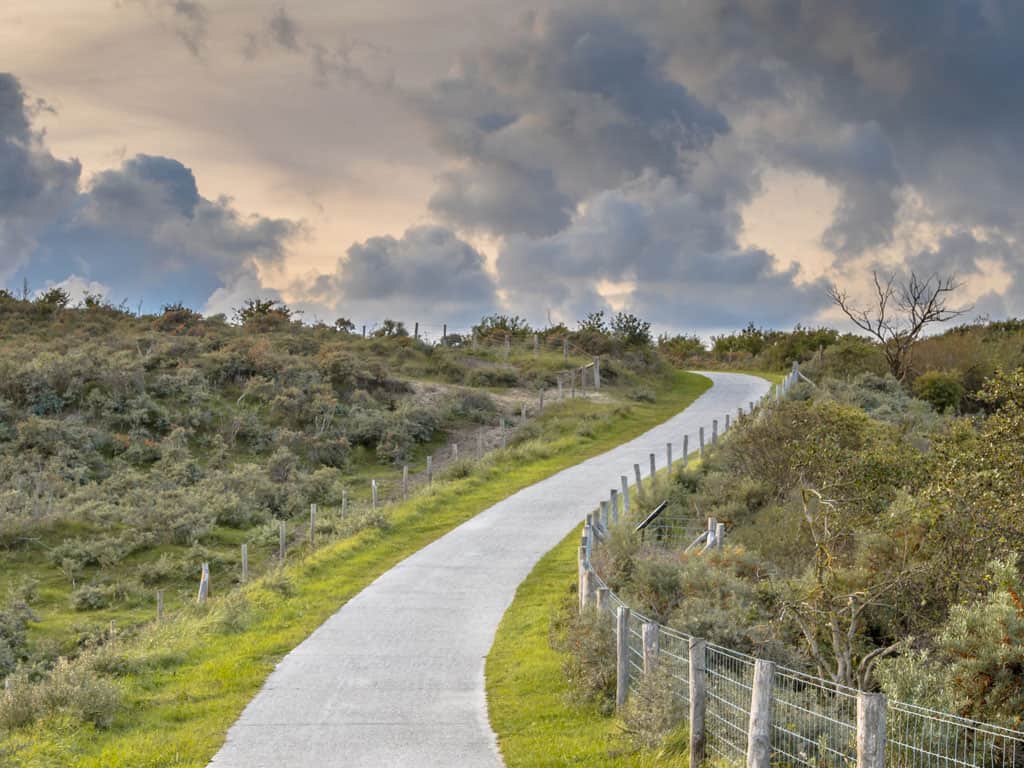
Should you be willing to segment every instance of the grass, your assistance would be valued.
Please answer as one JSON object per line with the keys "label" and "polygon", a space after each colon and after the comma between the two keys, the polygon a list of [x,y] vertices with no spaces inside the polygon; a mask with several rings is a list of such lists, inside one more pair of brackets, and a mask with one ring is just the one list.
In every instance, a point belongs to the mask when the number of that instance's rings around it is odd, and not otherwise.
{"label": "grass", "polygon": [[469,477],[436,486],[393,508],[386,527],[365,530],[350,538],[327,546],[245,587],[213,600],[205,608],[188,607],[161,625],[151,625],[107,651],[117,655],[125,702],[110,728],[103,731],[56,715],[0,739],[0,764],[21,768],[48,768],[55,765],[93,768],[203,767],[223,742],[224,734],[279,660],[343,604],[390,567],[479,512],[516,491],[638,435],[681,410],[711,385],[707,378],[675,371],[659,386],[655,403],[599,404],[578,400],[552,405],[538,423],[539,435],[497,453]]}
{"label": "grass", "polygon": [[689,765],[686,757],[663,757],[655,753],[634,749],[615,718],[602,715],[596,708],[571,704],[568,700],[569,691],[562,670],[562,656],[549,646],[549,628],[552,615],[573,590],[576,574],[579,533],[577,529],[546,555],[519,588],[500,625],[486,664],[487,695],[492,726],[498,735],[500,748],[508,768],[542,768],[560,766],[587,766],[591,768],[643,768],[648,765],[674,768]]}

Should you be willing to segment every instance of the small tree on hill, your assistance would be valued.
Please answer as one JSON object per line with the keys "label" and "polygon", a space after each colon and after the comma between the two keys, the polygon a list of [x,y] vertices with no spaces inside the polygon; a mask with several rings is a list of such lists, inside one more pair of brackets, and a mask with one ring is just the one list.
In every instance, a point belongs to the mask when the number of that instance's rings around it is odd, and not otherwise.
{"label": "small tree on hill", "polygon": [[913,346],[928,326],[948,321],[965,313],[969,308],[953,308],[948,305],[949,297],[963,285],[953,277],[934,274],[924,279],[912,272],[906,282],[898,282],[894,274],[882,281],[876,270],[873,274],[875,296],[870,306],[864,307],[854,304],[846,291],[833,284],[828,291],[829,297],[857,327],[871,336],[881,345],[892,375],[902,382],[910,370]]}

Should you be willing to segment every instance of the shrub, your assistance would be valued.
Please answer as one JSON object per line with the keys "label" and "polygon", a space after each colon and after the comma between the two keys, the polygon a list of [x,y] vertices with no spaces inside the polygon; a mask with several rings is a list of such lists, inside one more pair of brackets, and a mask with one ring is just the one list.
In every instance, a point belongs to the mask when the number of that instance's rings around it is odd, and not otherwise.
{"label": "shrub", "polygon": [[627,732],[639,748],[655,749],[661,746],[670,735],[678,737],[676,732],[687,716],[687,705],[679,692],[685,684],[673,677],[671,665],[675,662],[666,657],[661,659],[654,669],[642,676],[635,692],[629,697],[623,716],[623,722]]}
{"label": "shrub", "polygon": [[591,610],[579,613],[574,594],[571,599],[566,599],[552,620],[550,637],[552,647],[565,655],[563,671],[566,676],[572,696],[576,701],[595,705],[606,714],[614,710],[616,679],[615,639],[613,623],[608,615]]}
{"label": "shrub", "polygon": [[514,387],[519,385],[520,381],[517,371],[511,367],[494,367],[492,368],[481,368],[471,371],[466,378],[466,383],[473,387]]}
{"label": "shrub", "polygon": [[110,591],[106,588],[93,585],[84,585],[71,593],[71,603],[73,608],[78,611],[82,611],[99,610],[108,607],[110,603]]}
{"label": "shrub", "polygon": [[936,371],[928,371],[917,378],[913,384],[913,392],[918,398],[927,402],[939,413],[959,411],[964,394],[964,389],[959,376],[953,373]]}

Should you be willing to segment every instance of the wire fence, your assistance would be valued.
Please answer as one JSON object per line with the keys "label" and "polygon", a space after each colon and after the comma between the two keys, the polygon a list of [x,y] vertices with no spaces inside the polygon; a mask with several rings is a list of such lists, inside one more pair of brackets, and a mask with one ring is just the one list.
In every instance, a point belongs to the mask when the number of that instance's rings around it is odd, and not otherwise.
{"label": "wire fence", "polygon": [[[753,656],[697,639],[672,628],[656,624],[658,645],[645,651],[657,654],[658,667],[669,672],[674,696],[685,705],[679,710],[687,714],[699,696],[703,709],[703,732],[697,735],[691,722],[691,751],[698,741],[707,756],[731,764],[749,763],[748,752],[759,727],[764,729],[769,764],[805,768],[845,768],[857,765],[868,768],[1024,768],[1024,731],[989,724],[864,692],[801,671],[761,661]],[[628,604],[608,588],[592,566],[589,547],[582,548],[581,573],[601,596],[598,602],[613,628],[620,608],[628,611],[626,654],[616,662],[626,666],[625,682],[630,696],[637,696],[650,660],[645,659],[644,624],[655,622],[629,608]],[[757,693],[756,669],[770,669],[767,685],[770,717],[761,725],[751,713]],[[694,530],[689,521],[667,521],[658,537],[688,535]],[[697,675],[690,667],[691,647],[703,647],[703,675]],[[777,400],[796,380],[796,369],[766,402]],[[582,605],[589,604],[586,593]]]}

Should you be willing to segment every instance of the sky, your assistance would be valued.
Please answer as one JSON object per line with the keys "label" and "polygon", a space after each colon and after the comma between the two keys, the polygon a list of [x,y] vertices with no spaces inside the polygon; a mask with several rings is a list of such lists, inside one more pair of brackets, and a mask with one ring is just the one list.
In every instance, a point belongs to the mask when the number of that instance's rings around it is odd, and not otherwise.
{"label": "sky", "polygon": [[228,315],[248,297],[280,298],[313,322],[345,317],[372,326],[387,318],[461,330],[491,311],[518,314],[535,324],[575,322],[594,310],[635,312],[662,330],[706,335],[754,323],[775,329],[840,321],[825,292],[832,282],[866,297],[872,272],[956,275],[964,284],[956,299],[975,316],[999,318],[1024,314],[1024,195],[1024,5],[1017,0],[537,0],[291,0],[5,0],[0,10],[0,286],[36,291],[58,285],[152,313],[170,302]]}

